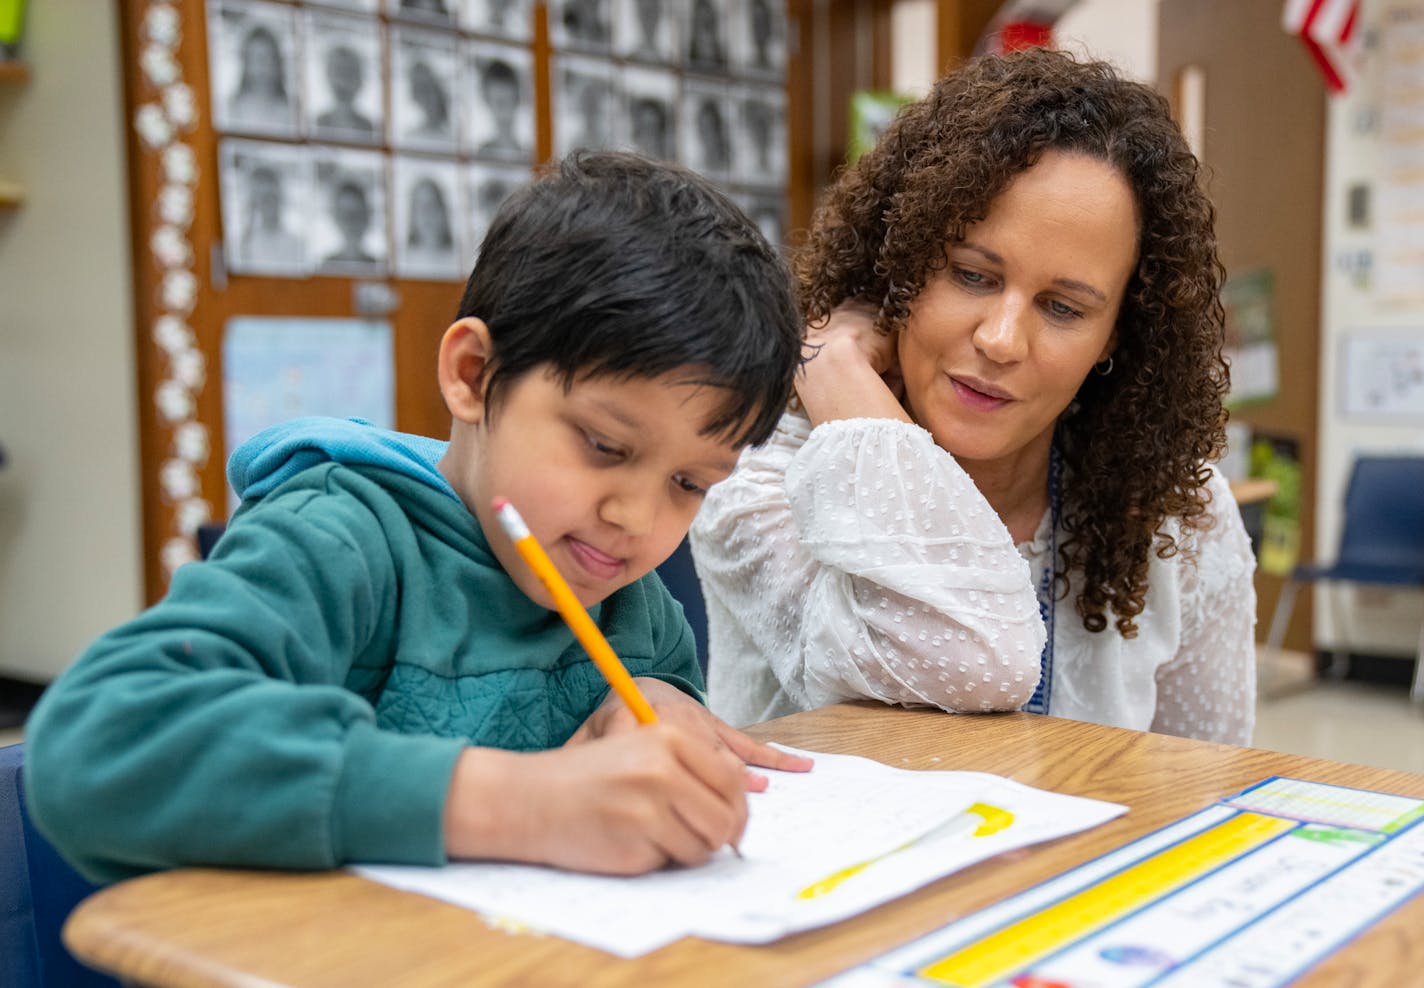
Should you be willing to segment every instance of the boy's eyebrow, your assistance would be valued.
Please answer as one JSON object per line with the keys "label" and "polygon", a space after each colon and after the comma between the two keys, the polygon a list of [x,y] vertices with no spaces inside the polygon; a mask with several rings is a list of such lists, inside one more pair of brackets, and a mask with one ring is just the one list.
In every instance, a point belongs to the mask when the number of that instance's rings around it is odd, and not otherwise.
{"label": "boy's eyebrow", "polygon": [[[643,422],[636,416],[622,406],[610,400],[595,397],[592,402],[597,408],[621,424],[632,430],[641,431],[644,427]],[[735,470],[739,455],[739,450],[728,458],[709,463],[713,468],[729,474]]]}
{"label": "boy's eyebrow", "polygon": [[[1054,284],[1071,290],[1075,290],[1088,295],[1102,303],[1106,303],[1108,299],[1104,293],[1090,284],[1074,279],[1060,277],[1053,280]],[[1001,255],[985,247],[966,241],[961,241],[957,246],[976,252],[992,263],[998,265],[1004,265],[1004,260]]]}

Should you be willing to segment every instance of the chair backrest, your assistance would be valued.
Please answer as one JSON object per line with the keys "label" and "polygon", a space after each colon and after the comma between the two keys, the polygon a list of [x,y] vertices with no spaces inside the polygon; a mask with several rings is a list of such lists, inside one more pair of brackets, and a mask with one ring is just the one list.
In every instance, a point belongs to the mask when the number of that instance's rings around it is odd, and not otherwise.
{"label": "chair backrest", "polygon": [[25,808],[22,779],[23,743],[0,748],[0,984],[8,988],[118,988],[118,981],[79,964],[62,944],[61,928],[69,913],[85,897],[98,888],[78,874],[33,827]]}
{"label": "chair backrest", "polygon": [[696,573],[689,541],[685,538],[671,556],[655,570],[674,598],[682,604],[686,618],[691,626],[696,643],[698,660],[705,676],[707,669],[707,616],[699,580]]}
{"label": "chair backrest", "polygon": [[1361,456],[1354,464],[1345,497],[1345,515],[1335,572],[1340,577],[1367,582],[1424,584],[1424,456]]}

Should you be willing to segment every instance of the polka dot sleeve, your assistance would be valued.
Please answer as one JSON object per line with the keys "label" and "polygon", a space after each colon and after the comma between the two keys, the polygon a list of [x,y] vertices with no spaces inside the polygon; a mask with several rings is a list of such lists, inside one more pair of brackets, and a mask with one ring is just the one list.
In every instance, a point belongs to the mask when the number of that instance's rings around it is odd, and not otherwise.
{"label": "polka dot sleeve", "polygon": [[857,697],[960,711],[1016,709],[1032,695],[1045,634],[1028,570],[1004,526],[956,462],[917,426],[892,420],[858,419],[829,422],[812,430],[804,418],[789,414],[767,446],[746,452],[734,477],[713,488],[693,527],[694,549],[710,612],[712,707],[736,723]]}

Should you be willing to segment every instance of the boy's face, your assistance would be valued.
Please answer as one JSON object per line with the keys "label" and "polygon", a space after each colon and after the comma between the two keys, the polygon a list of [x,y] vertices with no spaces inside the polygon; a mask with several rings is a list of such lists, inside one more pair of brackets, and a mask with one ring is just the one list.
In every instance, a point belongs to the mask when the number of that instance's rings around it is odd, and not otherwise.
{"label": "boy's face", "polygon": [[527,596],[552,609],[552,598],[524,562],[495,519],[490,503],[497,495],[510,499],[584,605],[590,606],[648,573],[672,553],[685,535],[708,487],[730,475],[739,451],[724,440],[698,434],[724,396],[713,389],[682,383],[689,374],[676,373],[653,379],[581,378],[567,392],[552,370],[534,370],[505,387],[491,418],[463,422],[458,400],[449,401],[457,417],[450,450],[440,468],[480,523],[501,564]]}

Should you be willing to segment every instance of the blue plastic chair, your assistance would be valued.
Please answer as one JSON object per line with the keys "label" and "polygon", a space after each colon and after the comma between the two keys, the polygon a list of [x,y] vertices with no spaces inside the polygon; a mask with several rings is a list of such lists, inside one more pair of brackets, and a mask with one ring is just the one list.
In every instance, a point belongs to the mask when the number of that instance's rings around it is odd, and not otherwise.
{"label": "blue plastic chair", "polygon": [[655,570],[674,598],[682,604],[687,619],[692,628],[697,649],[697,657],[705,677],[707,670],[707,615],[699,580],[696,573],[689,541],[685,538],[670,557]]}
{"label": "blue plastic chair", "polygon": [[22,779],[23,743],[0,748],[0,984],[8,988],[118,988],[119,982],[79,964],[61,942],[61,929],[68,915],[81,900],[98,888],[79,875],[32,826],[25,808]]}
{"label": "blue plastic chair", "polygon": [[[1287,628],[1299,586],[1318,581],[1424,588],[1424,456],[1363,456],[1356,460],[1346,489],[1344,523],[1335,563],[1328,565],[1298,564],[1283,589],[1272,619],[1267,641],[1268,654],[1276,654]],[[1424,701],[1424,626],[1421,630],[1411,693],[1412,700]],[[1348,662],[1348,655],[1335,652],[1333,669],[1343,672]]]}

